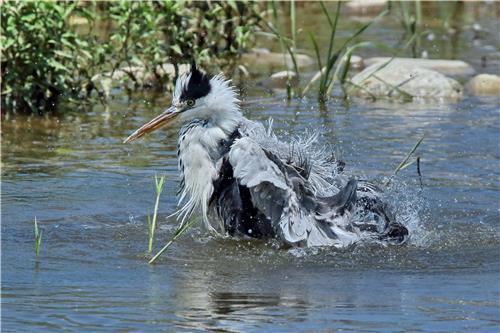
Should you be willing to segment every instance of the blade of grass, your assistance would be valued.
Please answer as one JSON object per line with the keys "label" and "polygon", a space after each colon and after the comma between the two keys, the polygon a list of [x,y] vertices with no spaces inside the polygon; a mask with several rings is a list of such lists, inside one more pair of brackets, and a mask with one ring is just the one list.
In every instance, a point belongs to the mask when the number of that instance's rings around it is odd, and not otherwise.
{"label": "blade of grass", "polygon": [[[361,34],[376,21],[380,18],[384,16],[388,13],[389,13],[389,8],[387,8],[380,13],[372,20],[364,25],[348,38],[339,49],[337,53],[336,53],[331,57],[333,58],[332,65],[333,67],[333,64],[337,59],[340,53],[356,38]],[[327,69],[327,74],[326,76],[328,77],[329,72]],[[328,82],[328,86],[332,83],[330,82],[332,81]],[[334,80],[332,76],[330,80]]]}
{"label": "blade of grass", "polygon": [[166,244],[149,262],[149,264],[153,264],[168,248],[174,241],[178,238],[194,224],[197,220],[195,219],[191,219],[185,223],[181,223],[175,232],[173,236]]}
{"label": "blade of grass", "polygon": [[403,160],[393,172],[394,175],[396,175],[403,167],[408,161],[412,155],[420,145],[424,139],[425,137],[425,135],[423,135],[416,143],[414,146],[405,157]]}
{"label": "blade of grass", "polygon": [[151,253],[152,251],[154,236],[156,225],[157,216],[159,205],[160,197],[164,187],[165,176],[161,176],[159,179],[156,174],[155,177],[155,183],[156,197],[152,221],[150,221],[150,216],[148,212],[148,229],[149,233],[148,252]]}
{"label": "blade of grass", "polygon": [[152,227],[152,225],[150,213],[148,209],[148,216],[147,214],[148,222],[148,253],[151,254],[152,252],[153,243],[154,233]]}
{"label": "blade of grass", "polygon": [[326,67],[323,67],[314,75],[302,91],[302,96],[304,96],[310,89],[315,82],[318,81],[325,72],[326,71]]}
{"label": "blade of grass", "polygon": [[320,76],[323,70],[323,68],[320,53],[318,45],[316,40],[314,36],[311,32],[309,32],[309,36],[313,45],[315,52],[318,64]]}
{"label": "blade of grass", "polygon": [[[313,35],[309,33],[316,51],[317,58],[320,65],[320,69],[311,79],[301,93],[304,95],[309,91],[312,86],[326,71],[326,67],[321,67],[321,60],[319,56],[319,53],[317,45]],[[361,42],[348,48],[344,56],[349,56],[345,63],[350,63],[350,57],[355,49],[359,47],[370,45],[373,44],[370,42]],[[342,66],[343,70],[341,84],[344,84],[349,68],[343,68]],[[339,71],[341,67],[339,65],[334,73],[334,77],[337,77]],[[327,94],[330,94],[333,87],[333,81],[328,89]]]}
{"label": "blade of grass", "polygon": [[296,47],[296,7],[295,0],[291,0],[290,3],[290,13],[291,29],[293,45],[294,51]]}
{"label": "blade of grass", "polygon": [[334,63],[332,55],[334,42],[335,38],[338,21],[340,15],[341,1],[337,2],[337,8],[335,16],[333,23],[331,18],[323,2],[324,1],[320,1],[321,6],[324,13],[329,23],[331,30],[328,50],[327,57],[326,70],[325,75],[321,77],[320,86],[320,97],[324,95],[328,75]]}
{"label": "blade of grass", "polygon": [[420,145],[424,139],[425,137],[425,133],[416,143],[413,147],[407,154],[405,157],[394,170],[392,175],[387,181],[387,182],[383,185],[388,186],[394,176],[396,176],[398,172],[404,169],[410,165],[414,163],[414,162],[409,163],[408,161]]}
{"label": "blade of grass", "polygon": [[35,216],[34,223],[34,227],[35,245],[35,254],[37,258],[39,255],[41,243],[42,235],[42,231],[39,229],[37,219]]}
{"label": "blade of grass", "polygon": [[[337,80],[341,83],[342,89],[347,77],[348,72],[350,68],[350,60],[353,52],[356,48],[367,46],[373,44],[370,42],[361,42],[348,47],[342,58],[343,66],[340,64],[337,66],[333,76],[333,79],[328,87],[326,94],[330,95],[333,89],[334,83]],[[339,72],[341,68],[342,71],[339,79]]]}
{"label": "blade of grass", "polygon": [[[327,17],[329,23],[332,30],[330,37],[330,41],[329,50],[327,57],[326,69],[325,73],[321,78],[318,98],[321,100],[324,100],[327,94],[332,91],[335,75],[330,75],[332,69],[342,53],[351,42],[367,29],[370,25],[381,17],[385,16],[389,12],[390,8],[388,7],[380,13],[374,19],[369,22],[365,24],[347,39],[343,44],[337,51],[338,52],[333,53],[333,45],[338,21],[338,17],[340,12],[340,1],[338,4],[336,16],[334,21],[332,22],[331,18],[323,3],[321,3],[323,11]],[[338,67],[336,71],[338,73]]]}
{"label": "blade of grass", "polygon": [[350,85],[356,88],[357,89],[361,90],[365,92],[369,95],[373,102],[380,98],[376,96],[371,92],[367,89],[366,88],[354,83],[351,81],[346,81],[345,84]]}
{"label": "blade of grass", "polygon": [[398,84],[397,86],[393,85],[386,81],[375,75],[373,77],[391,88],[387,94],[387,97],[391,95],[393,91],[398,91],[396,92],[400,93],[403,98],[403,101],[407,102],[411,102],[413,100],[414,96],[400,88],[402,86],[408,82],[414,79],[416,77],[411,77]]}

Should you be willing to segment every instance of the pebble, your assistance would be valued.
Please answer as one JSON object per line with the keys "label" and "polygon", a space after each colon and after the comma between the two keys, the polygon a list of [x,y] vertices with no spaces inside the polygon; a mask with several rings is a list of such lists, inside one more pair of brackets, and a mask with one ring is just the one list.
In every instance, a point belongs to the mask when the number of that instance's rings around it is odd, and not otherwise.
{"label": "pebble", "polygon": [[500,96],[500,76],[491,74],[479,74],[471,79],[467,84],[466,88],[468,92],[474,95],[485,96]]}

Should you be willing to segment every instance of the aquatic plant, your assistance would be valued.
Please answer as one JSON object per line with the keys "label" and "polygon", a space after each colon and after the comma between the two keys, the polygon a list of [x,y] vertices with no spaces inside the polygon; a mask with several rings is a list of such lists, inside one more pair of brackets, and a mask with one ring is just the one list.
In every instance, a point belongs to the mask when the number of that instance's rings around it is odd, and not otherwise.
{"label": "aquatic plant", "polygon": [[[350,60],[353,50],[359,47],[369,44],[365,42],[358,43],[350,46],[350,44],[378,19],[386,15],[390,11],[390,6],[384,10],[374,18],[360,27],[358,30],[351,34],[343,44],[334,52],[334,47],[336,40],[336,35],[341,8],[341,1],[337,2],[335,16],[333,20],[322,0],[321,7],[324,14],[327,19],[330,30],[330,35],[328,48],[323,67],[318,46],[313,34],[310,34],[310,38],[315,50],[319,69],[318,73],[311,80],[302,93],[307,93],[311,84],[320,79],[319,83],[318,100],[324,101],[331,92],[335,81],[339,80],[342,87],[346,81],[348,71],[349,71]],[[339,72],[342,67],[343,71]]]}
{"label": "aquatic plant", "polygon": [[152,253],[154,235],[156,228],[157,215],[159,206],[160,197],[163,191],[164,187],[165,176],[161,176],[159,179],[155,174],[155,187],[156,197],[152,221],[148,212],[148,253]]}
{"label": "aquatic plant", "polygon": [[[335,50],[334,46],[337,42],[336,36],[342,3],[339,1],[336,6],[335,17],[331,16],[323,1],[320,1],[321,8],[330,30],[329,35],[328,49],[325,57],[322,57],[315,35],[309,31],[309,35],[315,54],[317,63],[319,68],[317,72],[305,86],[301,91],[300,87],[295,88],[296,92],[295,96],[301,97],[307,94],[315,83],[319,81],[318,100],[323,101],[330,95],[336,81],[339,82],[345,94],[344,86],[347,81],[347,77],[350,66],[350,61],[352,54],[355,49],[369,45],[368,42],[353,43],[367,28],[377,20],[390,12],[390,5],[378,15],[363,25],[353,33]],[[284,56],[288,54],[291,58],[294,69],[298,76],[299,72],[296,60],[297,54],[296,47],[296,21],[295,4],[292,0],[290,3],[290,19],[292,38],[286,36],[276,27],[268,22],[266,22],[267,29],[279,40]],[[276,25],[278,16],[276,7],[274,1],[271,2],[274,20]],[[289,99],[294,95],[291,86],[289,77],[287,88],[287,95]]]}
{"label": "aquatic plant", "polygon": [[181,222],[171,238],[161,250],[157,252],[153,258],[149,261],[149,264],[153,264],[169,247],[175,241],[183,234],[193,225],[197,222],[197,218],[191,218],[189,219]]}
{"label": "aquatic plant", "polygon": [[[405,31],[405,35],[410,37],[420,35],[420,29],[422,25],[422,9],[420,1],[399,1],[399,7],[401,15],[401,23]],[[412,44],[412,56],[415,58],[419,57],[420,45],[420,38],[414,38]],[[412,3],[414,8],[412,9]]]}
{"label": "aquatic plant", "polygon": [[35,245],[35,253],[36,257],[39,257],[40,248],[41,244],[42,236],[42,231],[39,229],[37,221],[37,219],[35,216],[34,223],[34,227]]}
{"label": "aquatic plant", "polygon": [[417,163],[417,172],[419,176],[420,177],[421,177],[420,168],[420,157],[416,157],[416,158],[410,161],[410,159],[420,145],[423,141],[425,137],[425,135],[423,135],[415,144],[412,148],[405,156],[403,159],[394,170],[391,177],[386,181],[385,186],[389,185],[393,177],[397,175],[399,171],[406,169],[406,168],[415,163]]}

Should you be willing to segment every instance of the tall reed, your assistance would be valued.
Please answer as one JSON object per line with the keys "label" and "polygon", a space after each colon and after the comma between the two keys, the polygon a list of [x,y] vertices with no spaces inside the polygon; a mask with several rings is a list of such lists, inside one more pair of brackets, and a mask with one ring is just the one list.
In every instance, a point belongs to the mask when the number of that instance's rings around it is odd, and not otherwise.
{"label": "tall reed", "polygon": [[[324,101],[331,92],[335,81],[340,80],[341,85],[345,84],[351,56],[354,49],[368,44],[365,42],[355,44],[349,47],[353,40],[359,36],[374,22],[381,17],[385,16],[389,12],[390,7],[387,8],[374,18],[365,24],[356,31],[335,51],[334,45],[336,42],[336,37],[342,2],[337,2],[335,16],[333,19],[322,0],[320,4],[323,12],[328,22],[330,30],[328,49],[325,61],[321,61],[321,55],[317,43],[313,34],[309,35],[315,51],[317,60],[319,67],[319,71],[311,80],[303,91],[303,95],[307,92],[315,81],[320,80],[319,84],[318,101]],[[339,71],[343,68],[342,72]]]}
{"label": "tall reed", "polygon": [[[401,14],[401,22],[405,31],[405,35],[410,36],[414,36],[419,35],[419,31],[422,24],[422,10],[420,1],[399,1],[399,3]],[[420,38],[414,38],[412,44],[412,55],[415,59],[419,57],[420,47]],[[414,8],[412,10],[412,3]]]}

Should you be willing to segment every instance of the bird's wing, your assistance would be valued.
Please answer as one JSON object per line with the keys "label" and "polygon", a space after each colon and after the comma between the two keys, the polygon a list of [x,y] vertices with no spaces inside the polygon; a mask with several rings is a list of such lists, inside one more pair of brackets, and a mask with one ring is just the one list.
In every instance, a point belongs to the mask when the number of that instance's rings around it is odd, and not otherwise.
{"label": "bird's wing", "polygon": [[[302,177],[300,170],[296,170],[294,166],[287,163],[271,152],[263,148],[251,138],[244,137],[234,142],[228,155],[230,163],[233,169],[233,177],[238,181],[239,185],[247,189],[250,193],[253,206],[268,218],[276,234],[283,240],[292,245],[323,246],[343,246],[345,242],[349,243],[356,241],[348,233],[340,239],[337,235],[345,233],[335,225],[318,220],[315,213],[316,207],[313,193],[310,191],[308,181]],[[355,184],[338,194],[335,203],[338,207],[331,207],[337,209],[350,205],[353,199],[352,193],[355,189]]]}
{"label": "bird's wing", "polygon": [[229,153],[229,161],[233,169],[233,175],[237,180],[240,185],[248,189],[250,193],[253,205],[270,220],[275,231],[286,241],[293,244],[307,240],[308,232],[308,226],[307,219],[303,217],[303,212],[300,208],[297,195],[294,190],[292,182],[284,171],[273,161],[269,158],[268,153],[263,149],[253,139],[244,137],[234,142]]}
{"label": "bird's wing", "polygon": [[[309,180],[304,178],[301,170],[297,170],[295,165],[264,148],[252,138],[242,137],[234,142],[227,156],[229,163],[232,168],[232,176],[239,186],[250,194],[252,206],[269,220],[275,233],[283,240],[291,245],[324,246],[333,246],[342,247],[356,242],[363,238],[374,238],[386,235],[393,238],[402,239],[398,228],[387,228],[392,225],[399,226],[399,224],[391,223],[392,217],[388,215],[390,211],[384,207],[376,194],[377,190],[372,184],[352,179],[345,183],[335,195],[323,197],[317,196],[312,190]],[[371,227],[366,220],[372,220],[374,214],[382,217],[376,226]],[[370,213],[364,218],[358,214],[359,209],[365,214]]]}
{"label": "bird's wing", "polygon": [[290,190],[290,186],[287,184],[286,177],[282,172],[277,165],[268,159],[263,149],[251,139],[247,137],[236,140],[228,154],[230,163],[233,169],[233,176],[237,179],[239,184],[251,189],[252,199],[255,205],[265,212],[267,216],[273,219],[279,216],[285,200],[286,192]]}

